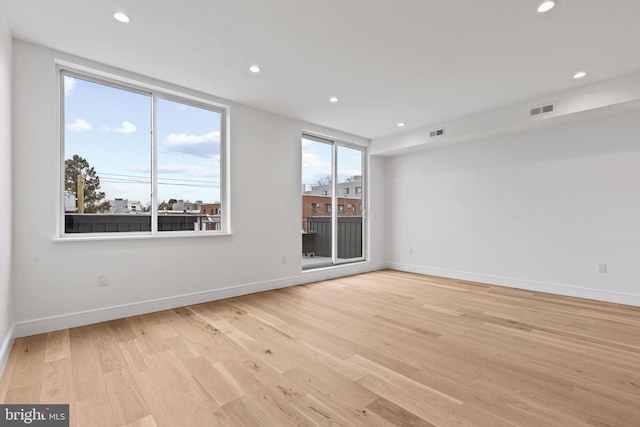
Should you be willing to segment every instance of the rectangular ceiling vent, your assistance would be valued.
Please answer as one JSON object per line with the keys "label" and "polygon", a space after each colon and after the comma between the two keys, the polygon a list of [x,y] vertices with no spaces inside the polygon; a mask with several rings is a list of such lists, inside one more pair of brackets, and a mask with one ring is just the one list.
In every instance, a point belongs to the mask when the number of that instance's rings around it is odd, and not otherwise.
{"label": "rectangular ceiling vent", "polygon": [[432,138],[440,137],[445,135],[445,128],[441,128],[439,129],[435,129],[430,131],[429,133],[429,137]]}
{"label": "rectangular ceiling vent", "polygon": [[555,109],[555,104],[551,103],[553,104],[549,104],[533,108],[530,111],[530,116],[534,117],[537,116],[544,114],[552,113]]}

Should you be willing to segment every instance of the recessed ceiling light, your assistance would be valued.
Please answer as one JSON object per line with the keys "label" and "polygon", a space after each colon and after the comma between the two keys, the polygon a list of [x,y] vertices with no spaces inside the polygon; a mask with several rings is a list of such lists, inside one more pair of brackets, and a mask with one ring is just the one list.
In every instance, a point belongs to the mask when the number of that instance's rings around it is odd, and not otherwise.
{"label": "recessed ceiling light", "polygon": [[330,102],[334,103],[338,102],[338,98],[334,96],[330,97],[329,100]]}
{"label": "recessed ceiling light", "polygon": [[547,12],[556,6],[557,2],[554,0],[547,0],[543,2],[538,6],[537,10],[539,13],[543,13]]}
{"label": "recessed ceiling light", "polygon": [[113,15],[114,18],[120,22],[126,23],[130,22],[130,17],[125,14],[121,12],[115,12]]}
{"label": "recessed ceiling light", "polygon": [[405,125],[405,123],[401,122],[396,125],[399,127],[404,127]]}
{"label": "recessed ceiling light", "polygon": [[256,65],[252,65],[249,69],[252,73],[259,73],[261,71],[260,67]]}
{"label": "recessed ceiling light", "polygon": [[583,71],[578,71],[580,72],[576,72],[573,76],[574,79],[580,79],[586,76],[587,74],[587,73]]}

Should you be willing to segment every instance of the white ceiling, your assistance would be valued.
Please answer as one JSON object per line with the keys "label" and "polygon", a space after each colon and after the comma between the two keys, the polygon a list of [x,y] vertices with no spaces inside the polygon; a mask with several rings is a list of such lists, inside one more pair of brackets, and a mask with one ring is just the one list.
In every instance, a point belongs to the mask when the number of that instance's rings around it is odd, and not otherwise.
{"label": "white ceiling", "polygon": [[[640,70],[640,0],[559,0],[558,6],[546,15],[536,13],[537,0],[146,0],[2,0],[14,37],[249,105],[369,138],[374,138],[447,120],[634,72]],[[113,11],[124,11],[132,18],[131,24],[122,24],[112,18]],[[578,81],[571,79],[574,72],[584,68],[590,76]],[[247,68],[254,63],[263,67],[261,74],[251,74]],[[333,94],[341,100],[334,105],[327,101]],[[397,122],[406,122],[406,128],[397,128]]]}

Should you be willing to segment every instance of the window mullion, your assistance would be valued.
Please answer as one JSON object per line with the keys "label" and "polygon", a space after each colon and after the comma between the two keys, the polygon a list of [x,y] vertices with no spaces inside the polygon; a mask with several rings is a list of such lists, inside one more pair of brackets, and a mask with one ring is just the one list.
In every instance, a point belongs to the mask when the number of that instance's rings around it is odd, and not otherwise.
{"label": "window mullion", "polygon": [[332,202],[331,222],[332,224],[331,231],[332,229],[331,237],[332,241],[331,245],[332,249],[332,264],[336,264],[338,256],[338,220],[337,222],[338,214],[338,206],[337,183],[337,146],[334,141],[332,144],[332,175],[331,180]]}
{"label": "window mullion", "polygon": [[156,234],[158,231],[158,203],[157,196],[158,192],[157,173],[157,98],[155,94],[152,95],[151,112],[151,193],[151,226],[152,234]]}

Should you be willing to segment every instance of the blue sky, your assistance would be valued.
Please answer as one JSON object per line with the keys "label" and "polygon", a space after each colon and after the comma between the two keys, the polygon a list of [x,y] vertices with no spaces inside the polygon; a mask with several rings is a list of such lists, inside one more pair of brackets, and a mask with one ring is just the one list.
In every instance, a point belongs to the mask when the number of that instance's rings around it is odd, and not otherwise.
{"label": "blue sky", "polygon": [[[151,146],[151,110],[152,100],[149,96],[66,76],[64,80],[65,100],[65,160],[76,154],[84,157],[100,176],[102,188],[108,199],[121,198],[140,201],[145,205],[150,202]],[[220,200],[220,113],[158,98],[157,103],[157,126],[158,202],[172,198],[213,203]]]}
{"label": "blue sky", "polygon": [[[330,176],[332,168],[331,163],[331,145],[316,141],[302,138],[302,183],[308,191],[310,186],[317,185],[318,180]],[[344,182],[353,175],[362,175],[362,151],[342,146],[337,146],[337,160],[338,182]]]}

